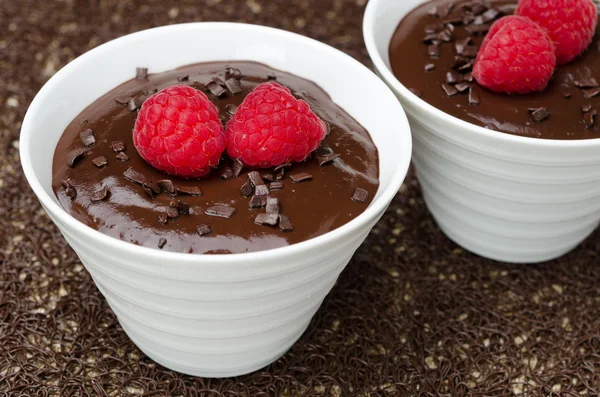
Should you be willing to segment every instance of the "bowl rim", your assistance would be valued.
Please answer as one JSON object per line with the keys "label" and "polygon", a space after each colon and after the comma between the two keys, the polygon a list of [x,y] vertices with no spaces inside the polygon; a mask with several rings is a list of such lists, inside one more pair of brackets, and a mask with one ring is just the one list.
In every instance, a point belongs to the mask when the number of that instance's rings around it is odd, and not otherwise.
{"label": "bowl rim", "polygon": [[[412,142],[408,120],[404,111],[393,92],[370,70],[364,65],[350,56],[335,48],[311,38],[279,29],[258,25],[230,22],[193,22],[162,26],[135,32],[109,41],[84,53],[66,65],[47,81],[36,95],[29,107],[22,123],[20,139],[20,155],[22,167],[27,180],[44,208],[51,214],[66,224],[67,228],[85,238],[94,239],[113,252],[127,252],[138,257],[140,263],[145,259],[161,262],[161,267],[174,268],[203,265],[216,266],[247,264],[268,260],[275,260],[300,254],[323,246],[344,236],[361,233],[363,228],[385,211],[402,184],[407,174],[411,158]],[[179,252],[164,251],[154,248],[136,245],[104,234],[78,221],[50,197],[38,179],[27,150],[34,135],[31,125],[39,109],[57,84],[67,77],[71,71],[76,69],[82,61],[91,56],[99,56],[104,52],[118,46],[127,45],[139,37],[159,32],[165,34],[178,29],[185,29],[210,31],[222,29],[245,31],[254,30],[280,37],[292,42],[304,42],[350,64],[372,79],[373,84],[381,84],[385,89],[387,97],[380,97],[379,100],[397,104],[396,121],[398,133],[404,135],[405,147],[399,149],[401,153],[388,183],[384,188],[379,198],[373,200],[363,213],[340,227],[324,234],[292,245],[255,252],[226,254],[194,254]],[[275,267],[282,262],[274,262]]]}
{"label": "bowl rim", "polygon": [[[484,128],[450,115],[436,108],[414,94],[396,78],[392,71],[386,64],[380,52],[377,47],[375,38],[376,12],[389,0],[369,0],[363,18],[363,37],[369,56],[381,78],[401,97],[403,104],[407,103],[413,107],[422,109],[431,118],[436,118],[450,127],[464,130],[472,134],[477,134],[490,139],[494,139],[509,144],[521,145],[530,147],[563,148],[600,147],[600,138],[573,140],[564,140],[527,137],[509,134]],[[385,48],[389,50],[389,40]],[[397,21],[400,22],[401,16]]]}

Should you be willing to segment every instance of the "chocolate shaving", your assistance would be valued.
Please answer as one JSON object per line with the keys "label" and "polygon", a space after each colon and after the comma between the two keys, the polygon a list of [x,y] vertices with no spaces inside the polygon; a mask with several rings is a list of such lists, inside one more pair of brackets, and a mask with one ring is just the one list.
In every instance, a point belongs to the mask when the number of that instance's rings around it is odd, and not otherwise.
{"label": "chocolate shaving", "polygon": [[303,173],[293,174],[289,176],[293,183],[299,183],[305,181],[311,180],[313,178],[311,174],[304,172]]}
{"label": "chocolate shaving", "polygon": [[464,55],[462,56],[473,58],[477,56],[479,49],[478,47],[469,45],[470,46],[465,46],[462,50],[461,55]]}
{"label": "chocolate shaving", "polygon": [[113,141],[112,143],[111,141],[111,146],[114,152],[118,153],[126,150],[126,146],[124,142],[122,141]]}
{"label": "chocolate shaving", "polygon": [[442,84],[441,86],[444,91],[448,97],[450,97],[455,95],[459,92],[458,91],[454,86],[447,84]]}
{"label": "chocolate shaving", "polygon": [[231,167],[227,166],[223,168],[222,167],[220,174],[221,179],[226,180],[228,180],[232,178],[234,174],[233,170]]}
{"label": "chocolate shaving", "polygon": [[435,34],[428,34],[422,39],[423,43],[428,44],[440,44],[441,42],[437,33]]}
{"label": "chocolate shaving", "polygon": [[265,207],[267,202],[267,196],[261,195],[255,195],[253,196],[252,196],[249,202],[249,208],[252,209]]}
{"label": "chocolate shaving", "polygon": [[565,99],[569,99],[573,96],[572,95],[570,92],[566,91],[562,93],[562,95]]}
{"label": "chocolate shaving", "polygon": [[123,174],[125,178],[135,183],[141,184],[144,187],[149,189],[158,195],[161,191],[158,185],[154,183],[140,173],[134,170],[130,167]]}
{"label": "chocolate shaving", "polygon": [[225,73],[225,77],[226,79],[233,78],[240,80],[243,76],[241,72],[238,68],[228,67],[227,66]]}
{"label": "chocolate shaving", "polygon": [[101,168],[106,166],[107,164],[108,166],[108,161],[105,156],[100,156],[93,159],[92,162],[96,167]]}
{"label": "chocolate shaving", "polygon": [[256,187],[260,185],[264,185],[264,182],[259,172],[255,171],[252,171],[248,173],[248,177],[253,186]]}
{"label": "chocolate shaving", "polygon": [[159,223],[163,225],[166,225],[168,222],[168,217],[166,213],[160,213],[157,218]]}
{"label": "chocolate shaving", "polygon": [[424,69],[426,72],[430,72],[435,70],[435,64],[430,63],[430,64],[425,65]]}
{"label": "chocolate shaving", "polygon": [[155,194],[155,192],[150,188],[146,186],[142,185],[142,188],[147,195],[151,198],[154,198]]}
{"label": "chocolate shaving", "polygon": [[479,105],[480,103],[480,99],[479,95],[475,89],[471,86],[469,89],[469,96],[468,100],[470,105]]}
{"label": "chocolate shaving", "polygon": [[175,184],[175,189],[176,189],[178,193],[193,196],[202,196],[203,194],[202,190],[199,187],[186,185]]}
{"label": "chocolate shaving", "polygon": [[590,111],[585,113],[583,119],[584,117],[584,122],[587,128],[589,129],[593,129],[595,124],[595,120],[597,115],[598,114],[596,110],[592,110]]}
{"label": "chocolate shaving", "polygon": [[230,93],[234,95],[242,92],[242,89],[239,80],[235,78],[229,78],[225,80],[225,84]]}
{"label": "chocolate shaving", "polygon": [[462,81],[462,75],[455,71],[456,70],[452,70],[446,73],[446,82],[449,84],[454,84],[458,83]]}
{"label": "chocolate shaving", "polygon": [[248,180],[243,184],[241,188],[241,192],[244,197],[250,197],[253,193],[253,187],[250,181]]}
{"label": "chocolate shaving", "polygon": [[79,136],[82,142],[85,146],[89,146],[93,145],[96,141],[95,137],[92,130],[88,128],[88,129],[85,130],[79,133]]}
{"label": "chocolate shaving", "polygon": [[440,16],[437,6],[433,6],[428,12],[429,15],[434,17],[439,18]]}
{"label": "chocolate shaving", "polygon": [[170,180],[159,180],[156,184],[160,187],[161,191],[165,192],[171,195],[175,195],[177,192],[175,187],[172,181]]}
{"label": "chocolate shaving", "polygon": [[283,182],[279,181],[274,181],[276,182],[271,182],[269,185],[269,189],[272,191],[276,190],[280,190],[283,189],[284,185]]}
{"label": "chocolate shaving", "polygon": [[257,196],[266,196],[270,194],[269,188],[264,184],[262,185],[255,186],[255,190],[254,194]]}
{"label": "chocolate shaving", "polygon": [[277,76],[274,74],[268,74],[267,77],[268,80],[277,80]]}
{"label": "chocolate shaving", "polygon": [[279,200],[277,198],[273,198],[269,197],[266,202],[266,212],[270,214],[279,214],[280,208],[279,204]]}
{"label": "chocolate shaving", "polygon": [[169,206],[167,209],[166,213],[168,218],[171,219],[175,219],[179,217],[179,212],[178,208],[176,208]]}
{"label": "chocolate shaving", "polygon": [[364,203],[368,200],[369,195],[368,191],[362,188],[358,187],[354,189],[354,191],[351,199],[356,202],[360,203]]}
{"label": "chocolate shaving", "polygon": [[231,218],[236,211],[237,210],[233,207],[227,205],[221,204],[217,204],[206,209],[204,212],[207,215],[220,217],[227,218]]}
{"label": "chocolate shaving", "polygon": [[473,66],[473,62],[469,62],[465,64],[459,67],[458,66],[458,70],[462,72],[470,70]]}
{"label": "chocolate shaving", "polygon": [[279,226],[281,231],[286,232],[290,232],[294,230],[294,228],[288,216],[281,214],[279,216]]}
{"label": "chocolate shaving", "polygon": [[136,67],[136,80],[146,80],[148,75],[148,68]]}
{"label": "chocolate shaving", "polygon": [[94,202],[98,202],[103,200],[107,198],[109,190],[107,186],[105,186],[99,190],[92,193],[91,197],[91,201]]}
{"label": "chocolate shaving", "polygon": [[169,202],[169,207],[177,209],[179,212],[185,215],[190,215],[190,205],[186,203],[179,200],[173,200]]}
{"label": "chocolate shaving", "polygon": [[486,24],[482,25],[470,25],[465,27],[466,31],[473,35],[482,35],[488,32],[491,26],[492,25]]}
{"label": "chocolate shaving", "polygon": [[461,82],[461,83],[456,84],[455,87],[460,93],[462,93],[468,90],[471,86],[470,84],[465,82]]}
{"label": "chocolate shaving", "polygon": [[261,176],[264,181],[271,182],[275,181],[275,177],[273,173],[263,173]]}
{"label": "chocolate shaving", "polygon": [[438,29],[438,25],[426,25],[425,28],[424,32],[427,34],[429,34],[436,33]]}
{"label": "chocolate shaving", "polygon": [[266,213],[262,213],[257,215],[254,221],[256,224],[260,225],[264,225],[275,226],[278,224],[279,218],[278,214]]}
{"label": "chocolate shaving", "polygon": [[599,87],[599,86],[595,78],[591,77],[592,78],[587,78],[583,79],[575,80],[574,84],[579,88],[595,88]]}
{"label": "chocolate shaving", "polygon": [[481,15],[484,22],[487,23],[493,21],[497,18],[502,15],[501,11],[495,8],[490,8],[485,12]]}
{"label": "chocolate shaving", "polygon": [[282,170],[286,168],[289,168],[293,165],[290,163],[285,163],[283,164],[278,166],[274,168],[275,173],[276,172]]}
{"label": "chocolate shaving", "polygon": [[132,98],[128,101],[127,105],[128,109],[132,112],[136,111],[142,104],[142,102],[137,98]]}
{"label": "chocolate shaving", "polygon": [[153,88],[151,89],[142,91],[142,95],[145,96],[150,96],[158,92],[158,90],[157,88]]}
{"label": "chocolate shaving", "polygon": [[75,188],[71,183],[71,182],[67,180],[63,180],[61,183],[61,184],[65,191],[65,194],[72,199],[73,199],[77,196],[77,192]]}
{"label": "chocolate shaving", "polygon": [[409,88],[410,91],[415,95],[420,98],[423,96],[423,93],[419,90],[415,88]]}
{"label": "chocolate shaving", "polygon": [[186,81],[190,80],[189,79],[189,75],[182,75],[177,77],[177,81],[181,82]]}
{"label": "chocolate shaving", "polygon": [[80,149],[74,151],[70,153],[69,154],[67,158],[67,165],[72,168],[73,168],[78,161],[84,156],[85,152],[85,151]]}
{"label": "chocolate shaving", "polygon": [[463,81],[468,82],[473,82],[474,80],[473,76],[471,72],[469,72],[463,75]]}
{"label": "chocolate shaving", "polygon": [[541,107],[539,108],[530,108],[529,111],[532,112],[531,116],[535,122],[541,122],[548,118],[551,115],[545,107]]}
{"label": "chocolate shaving", "polygon": [[203,237],[212,233],[212,229],[209,225],[205,224],[201,224],[197,226],[196,230],[199,236]]}
{"label": "chocolate shaving", "polygon": [[206,86],[206,88],[210,93],[216,97],[221,97],[226,92],[224,88],[213,79],[213,80],[209,82]]}
{"label": "chocolate shaving", "polygon": [[237,106],[233,104],[227,104],[225,107],[225,112],[231,116],[235,115],[236,111],[237,113],[238,106]]}
{"label": "chocolate shaving", "polygon": [[468,58],[461,56],[455,56],[455,58],[454,62],[452,66],[453,69],[458,69],[461,67],[470,63],[470,61]]}
{"label": "chocolate shaving", "polygon": [[238,177],[243,169],[244,168],[243,164],[239,159],[235,159],[232,166],[233,173],[233,177]]}
{"label": "chocolate shaving", "polygon": [[592,104],[590,103],[587,104],[582,106],[582,110],[584,113],[589,112],[592,108]]}
{"label": "chocolate shaving", "polygon": [[127,105],[129,101],[130,101],[132,97],[130,96],[123,96],[119,97],[116,97],[115,100],[118,104],[123,105]]}
{"label": "chocolate shaving", "polygon": [[585,99],[589,99],[597,96],[600,95],[600,88],[596,87],[597,88],[583,89],[582,92]]}
{"label": "chocolate shaving", "polygon": [[321,155],[323,156],[317,156],[317,160],[320,167],[331,162],[340,157],[340,156],[341,155],[333,153],[335,154]]}
{"label": "chocolate shaving", "polygon": [[440,46],[435,44],[433,45],[428,46],[428,54],[430,58],[435,59],[439,59],[440,55]]}
{"label": "chocolate shaving", "polygon": [[120,152],[116,155],[116,159],[120,161],[127,161],[129,160],[129,156],[125,153],[124,152]]}
{"label": "chocolate shaving", "polygon": [[167,241],[165,238],[160,238],[158,244],[158,248],[161,249],[166,245]]}

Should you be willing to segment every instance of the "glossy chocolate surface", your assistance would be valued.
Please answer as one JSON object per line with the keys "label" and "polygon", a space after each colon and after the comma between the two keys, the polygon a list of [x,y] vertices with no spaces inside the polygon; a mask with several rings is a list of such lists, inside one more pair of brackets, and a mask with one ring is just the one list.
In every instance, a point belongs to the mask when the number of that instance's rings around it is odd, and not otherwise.
{"label": "glossy chocolate surface", "polygon": [[[479,47],[485,35],[470,35],[463,23],[453,24],[452,41],[441,44],[439,59],[432,58],[428,52],[428,44],[423,42],[427,29],[432,25],[442,26],[444,18],[428,14],[435,7],[442,9],[452,4],[457,11],[461,4],[474,2],[439,0],[434,0],[425,3],[410,12],[400,23],[391,41],[389,51],[392,70],[398,79],[408,88],[420,91],[422,99],[437,108],[453,116],[476,125],[520,136],[563,140],[600,138],[600,132],[595,115],[596,111],[600,111],[600,89],[593,98],[586,98],[583,89],[577,87],[575,82],[594,78],[600,82],[600,52],[597,44],[600,38],[597,34],[586,52],[570,64],[558,67],[552,80],[543,92],[524,95],[511,95],[494,93],[472,82],[473,89],[479,97],[479,105],[470,104],[468,90],[463,93],[452,93],[451,97],[441,86],[447,82],[447,73],[452,70],[457,52],[455,42],[470,37],[474,46]],[[485,2],[503,13],[498,16],[513,14],[517,4],[516,0],[493,0]],[[550,115],[541,121],[536,121],[532,109],[545,108]]]}
{"label": "glossy chocolate surface", "polygon": [[[360,124],[332,101],[327,93],[311,81],[253,62],[216,62],[192,65],[153,75],[150,67],[148,79],[129,81],[109,92],[87,108],[67,127],[56,148],[53,165],[53,189],[63,207],[79,221],[110,236],[139,245],[156,248],[162,245],[164,250],[195,253],[238,253],[265,250],[297,243],[326,233],[347,223],[365,210],[375,195],[379,185],[379,162],[377,150],[368,133]],[[316,114],[329,124],[330,132],[321,147],[328,147],[341,157],[320,167],[315,154],[305,162],[294,164],[285,170],[282,190],[271,190],[271,196],[279,199],[281,213],[289,217],[294,230],[285,232],[276,227],[254,224],[256,216],[266,209],[249,209],[249,198],[242,197],[241,188],[248,179],[248,169],[243,169],[239,177],[223,180],[220,175],[224,167],[233,165],[227,157],[209,177],[201,180],[185,180],[167,175],[148,165],[135,150],[132,140],[132,132],[136,115],[114,99],[148,98],[142,93],[176,84],[189,84],[205,92],[218,108],[224,124],[230,119],[231,104],[238,105],[256,85],[275,76],[279,83],[290,88],[296,97],[306,100]],[[151,198],[142,186],[126,179],[122,174],[130,167],[153,182],[168,179],[177,184],[201,188],[203,196],[177,195],[176,199],[190,205],[190,215],[182,214],[163,225],[158,220],[159,215],[165,214],[173,197],[163,192]],[[234,95],[228,92],[219,98],[214,97],[204,86],[216,77],[225,80],[226,66],[238,67],[244,76],[241,81],[242,93]],[[230,218],[210,216],[203,211],[216,204],[225,204],[235,208],[237,212]],[[128,160],[120,162],[112,146],[112,141],[124,141]],[[87,148],[78,134],[87,129],[93,130],[96,142]],[[352,201],[356,188],[366,189],[369,197],[365,203]],[[67,165],[68,156],[79,150],[87,151],[72,168]],[[294,184],[289,176],[302,173],[310,173],[313,179]],[[109,164],[99,169],[92,160],[104,155]],[[199,225],[209,225],[213,232],[202,237],[198,232]],[[77,192],[75,197],[60,184],[67,179]],[[92,201],[102,196],[103,187],[109,188],[105,199]],[[264,169],[261,174],[273,173],[273,169]]]}

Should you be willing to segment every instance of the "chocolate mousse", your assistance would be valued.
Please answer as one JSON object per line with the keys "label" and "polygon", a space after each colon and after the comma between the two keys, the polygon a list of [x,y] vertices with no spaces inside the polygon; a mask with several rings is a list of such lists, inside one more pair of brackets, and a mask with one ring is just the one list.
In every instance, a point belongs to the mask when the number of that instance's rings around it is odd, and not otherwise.
{"label": "chocolate mousse", "polygon": [[[379,162],[377,150],[366,129],[332,101],[328,94],[313,82],[257,63],[236,61],[195,64],[166,72],[153,74],[151,69],[138,68],[134,78],[102,96],[78,115],[65,130],[56,148],[53,163],[53,190],[64,209],[81,222],[105,234],[137,245],[178,252],[217,254],[252,252],[281,247],[311,239],[344,225],[362,213],[373,199],[379,186]],[[304,162],[283,165],[269,169],[249,169],[223,155],[218,167],[207,177],[200,179],[186,179],[166,174],[154,168],[141,158],[133,144],[132,135],[137,113],[145,100],[155,93],[169,86],[186,84],[204,92],[217,107],[222,121],[225,126],[246,96],[259,84],[272,79],[290,89],[296,98],[305,100],[316,114],[327,124],[328,133],[318,149]]]}
{"label": "chocolate mousse", "polygon": [[481,127],[521,136],[538,138],[567,140],[600,138],[600,132],[596,116],[600,110],[600,37],[597,33],[588,49],[579,57],[569,64],[557,67],[553,78],[543,91],[524,95],[511,95],[493,92],[481,86],[473,79],[471,71],[480,46],[492,24],[501,17],[513,14],[517,5],[516,0],[431,0],[410,11],[400,23],[391,41],[389,51],[392,71],[399,80],[416,95],[431,105],[453,116]]}

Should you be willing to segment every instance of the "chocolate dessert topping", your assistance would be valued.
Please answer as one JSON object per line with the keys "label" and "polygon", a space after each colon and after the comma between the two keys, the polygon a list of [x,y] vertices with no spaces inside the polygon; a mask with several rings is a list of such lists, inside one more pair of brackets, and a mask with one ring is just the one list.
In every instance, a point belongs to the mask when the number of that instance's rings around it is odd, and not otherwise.
{"label": "chocolate dessert topping", "polygon": [[280,190],[283,189],[284,185],[283,182],[279,181],[274,181],[276,182],[271,182],[269,185],[269,189],[272,191],[276,190]]}
{"label": "chocolate dessert topping", "polygon": [[167,241],[165,238],[160,238],[158,244],[158,248],[161,249],[166,245]]}
{"label": "chocolate dessert topping", "polygon": [[329,154],[318,156],[317,155],[317,160],[320,167],[331,162],[340,157],[340,155],[339,154],[331,153],[333,154]]}
{"label": "chocolate dessert topping", "polygon": [[454,95],[458,94],[458,90],[453,86],[445,83],[441,85],[442,88],[448,97],[454,96]]}
{"label": "chocolate dessert topping", "polygon": [[241,192],[244,197],[249,197],[253,194],[254,188],[253,190],[253,186],[249,179],[248,181],[247,181],[243,184],[241,188]]}
{"label": "chocolate dessert topping", "polygon": [[153,88],[148,90],[142,91],[142,95],[145,96],[150,96],[158,92],[158,90],[157,88]]}
{"label": "chocolate dessert topping", "polygon": [[126,150],[126,146],[124,142],[122,141],[113,141],[112,143],[111,141],[111,146],[114,152],[118,153]]}
{"label": "chocolate dessert topping", "polygon": [[77,196],[77,192],[75,188],[71,183],[71,182],[67,180],[63,180],[61,183],[61,184],[65,191],[65,194],[72,199],[73,199]]}
{"label": "chocolate dessert topping", "polygon": [[540,108],[533,108],[529,109],[532,113],[531,115],[534,121],[539,122],[541,122],[547,119],[550,115],[550,114],[546,108],[542,107]]}
{"label": "chocolate dessert topping", "polygon": [[278,166],[274,168],[275,173],[276,172],[282,170],[286,168],[289,168],[293,165],[290,163],[285,163],[283,164]]}
{"label": "chocolate dessert topping", "polygon": [[225,84],[230,93],[234,95],[242,92],[241,86],[239,80],[235,78],[228,78],[225,80]]}
{"label": "chocolate dessert topping", "polygon": [[95,191],[91,196],[91,201],[94,202],[98,202],[104,200],[108,197],[108,194],[109,190],[107,186],[105,186],[99,190]]}
{"label": "chocolate dessert topping", "polygon": [[115,100],[118,104],[126,106],[132,98],[131,96],[118,96],[120,97],[116,97]]}
{"label": "chocolate dessert topping", "polygon": [[142,103],[138,98],[131,98],[127,103],[127,107],[131,112],[135,112],[137,109],[141,107]]}
{"label": "chocolate dessert topping", "polygon": [[600,95],[600,88],[596,87],[596,88],[583,89],[582,91],[584,98],[589,99],[597,96]]}
{"label": "chocolate dessert topping", "polygon": [[281,214],[279,216],[279,226],[281,231],[286,232],[290,232],[294,230],[294,228],[288,216]]}
{"label": "chocolate dessert topping", "polygon": [[82,142],[85,146],[89,146],[93,145],[96,141],[95,137],[92,130],[88,128],[80,133],[79,135]]}
{"label": "chocolate dessert topping", "polygon": [[252,171],[248,173],[248,177],[253,186],[256,187],[265,184],[259,172],[257,171]]}
{"label": "chocolate dessert topping", "polygon": [[593,104],[589,103],[582,106],[582,110],[584,113],[588,112],[592,109],[592,105]]}
{"label": "chocolate dessert topping", "polygon": [[272,182],[276,180],[274,174],[272,173],[263,173],[261,176],[264,181],[268,182]]}
{"label": "chocolate dessert topping", "polygon": [[279,214],[280,208],[279,204],[279,200],[276,198],[268,197],[266,203],[266,212],[272,214]]}
{"label": "chocolate dessert topping", "polygon": [[240,69],[231,67],[227,67],[225,73],[225,75],[226,79],[233,78],[240,80],[243,76],[242,73]]}
{"label": "chocolate dessert topping", "polygon": [[462,93],[468,90],[471,86],[471,84],[464,82],[463,82],[456,84],[454,87],[461,93]]}
{"label": "chocolate dessert topping", "polygon": [[225,107],[226,113],[232,116],[235,115],[236,112],[238,107],[235,105],[231,104],[227,104]]}
{"label": "chocolate dessert topping", "polygon": [[173,183],[171,180],[159,180],[156,184],[160,187],[161,191],[165,192],[171,195],[175,195],[177,192]]}
{"label": "chocolate dessert topping", "polygon": [[104,156],[100,156],[93,159],[92,162],[96,167],[101,168],[106,166],[107,164],[108,166],[108,161]]}
{"label": "chocolate dessert topping", "polygon": [[254,194],[257,196],[268,196],[270,193],[269,188],[264,184],[262,185],[255,186],[255,190]]}
{"label": "chocolate dessert topping", "polygon": [[69,153],[69,154],[67,158],[67,163],[69,167],[73,168],[77,162],[79,160],[84,156],[85,152],[84,150],[79,149]]}
{"label": "chocolate dessert topping", "polygon": [[178,82],[182,82],[190,80],[189,79],[189,75],[181,75],[183,76],[178,76],[177,79]]}
{"label": "chocolate dessert topping", "polygon": [[469,90],[469,98],[468,100],[470,105],[479,105],[480,103],[480,99],[479,95],[474,88],[474,87],[471,86]]}
{"label": "chocolate dessert topping", "polygon": [[208,208],[204,211],[206,215],[221,217],[226,218],[231,218],[237,210],[235,208],[224,204],[218,204]]}
{"label": "chocolate dessert topping", "polygon": [[256,195],[252,196],[249,202],[249,208],[252,209],[265,207],[267,202],[267,197],[269,196],[261,195]]}
{"label": "chocolate dessert topping", "polygon": [[302,173],[301,173],[290,175],[290,179],[291,179],[293,183],[298,183],[310,180],[314,177],[311,174],[304,172]]}
{"label": "chocolate dessert topping", "polygon": [[227,166],[227,167],[222,168],[220,172],[220,177],[224,180],[228,180],[232,178],[234,174],[233,170],[232,168]]}
{"label": "chocolate dessert topping", "polygon": [[242,163],[239,159],[235,159],[232,166],[233,172],[233,177],[238,177],[240,174],[244,167]]}
{"label": "chocolate dessert topping", "polygon": [[146,186],[142,185],[142,188],[145,193],[146,193],[149,198],[153,199],[155,195],[155,192],[150,188]]}
{"label": "chocolate dessert topping", "polygon": [[278,222],[279,218],[278,214],[268,213],[262,213],[257,215],[254,221],[255,223],[259,225],[263,225],[276,226]]}
{"label": "chocolate dessert topping", "polygon": [[224,88],[213,79],[213,80],[209,82],[206,86],[206,89],[213,95],[218,98],[222,96],[226,92]]}
{"label": "chocolate dessert topping", "polygon": [[140,173],[134,170],[130,167],[124,172],[123,176],[127,179],[133,182],[141,185],[146,188],[150,189],[154,193],[159,194],[161,191],[158,185],[154,183]]}
{"label": "chocolate dessert topping", "polygon": [[451,84],[455,84],[461,82],[462,80],[463,79],[461,74],[454,70],[450,70],[452,71],[447,72],[446,77],[446,83]]}
{"label": "chocolate dessert topping", "polygon": [[208,235],[212,233],[212,229],[209,225],[205,224],[201,224],[197,226],[197,234],[200,236],[204,236]]}
{"label": "chocolate dessert topping", "polygon": [[592,110],[585,113],[584,114],[584,122],[587,128],[589,129],[593,129],[595,125],[595,121],[597,114],[598,114],[596,110]]}
{"label": "chocolate dessert topping", "polygon": [[433,59],[439,59],[440,55],[440,46],[436,44],[433,44],[428,47],[428,53],[430,58]]}
{"label": "chocolate dessert topping", "polygon": [[429,72],[435,70],[435,64],[429,63],[431,64],[426,64],[424,69],[425,69],[426,72]]}
{"label": "chocolate dessert topping", "polygon": [[177,183],[178,184],[174,184],[176,189],[178,193],[193,196],[202,196],[203,194],[202,190],[199,187],[179,184]]}
{"label": "chocolate dessert topping", "polygon": [[168,217],[166,213],[163,213],[159,214],[157,218],[158,218],[158,222],[163,225],[166,225],[168,222]]}
{"label": "chocolate dessert topping", "polygon": [[365,189],[361,188],[355,188],[354,192],[352,196],[352,200],[359,203],[365,203],[367,200],[369,195],[367,191]]}
{"label": "chocolate dessert topping", "polygon": [[117,160],[122,161],[127,161],[129,160],[129,156],[125,153],[124,152],[120,152],[115,156]]}
{"label": "chocolate dessert topping", "polygon": [[167,209],[166,213],[168,218],[171,219],[175,219],[179,217],[179,210],[176,208],[169,206]]}
{"label": "chocolate dessert topping", "polygon": [[567,99],[569,99],[573,96],[572,95],[570,92],[566,91],[562,93],[562,96]]}
{"label": "chocolate dessert topping", "polygon": [[595,78],[591,77],[593,78],[588,78],[576,80],[575,79],[574,84],[579,88],[595,88],[599,87],[598,83]]}
{"label": "chocolate dessert topping", "polygon": [[169,202],[169,207],[177,209],[179,212],[185,215],[190,215],[190,208],[189,204],[186,203],[179,200],[173,200]]}
{"label": "chocolate dessert topping", "polygon": [[148,68],[141,67],[137,67],[136,70],[136,80],[146,80],[148,75]]}

